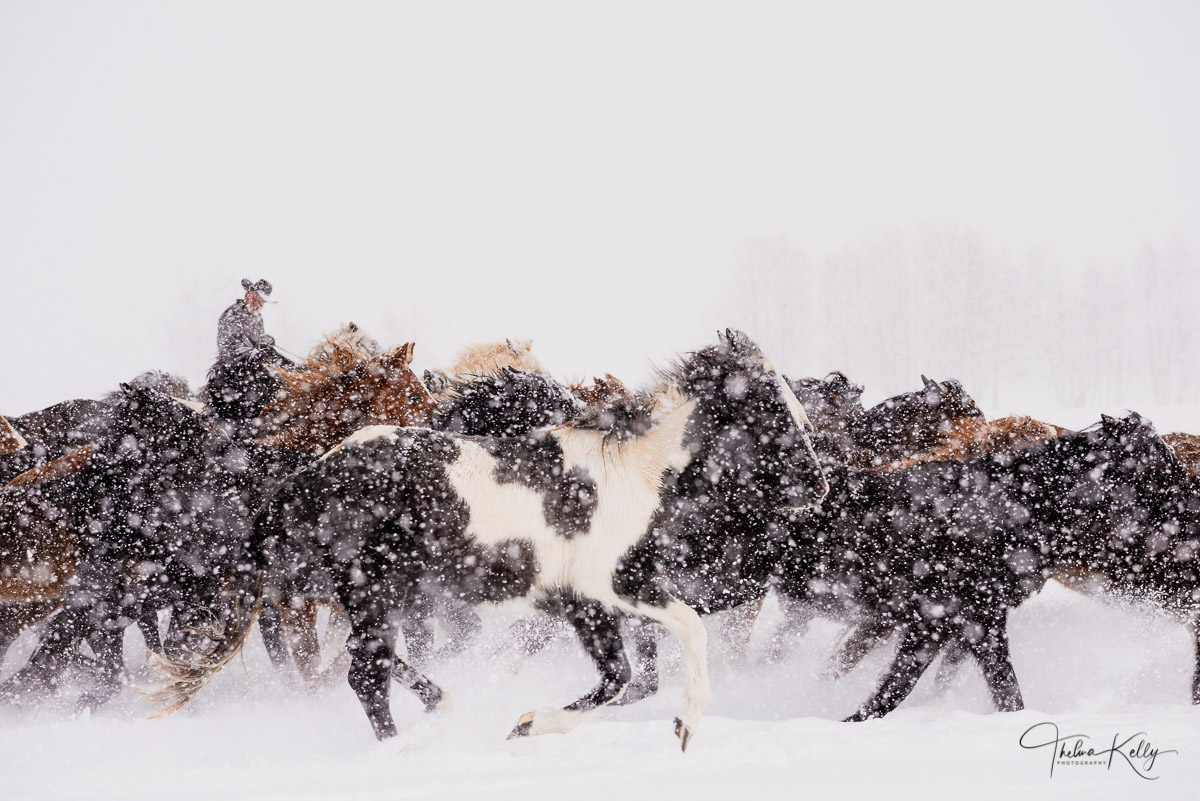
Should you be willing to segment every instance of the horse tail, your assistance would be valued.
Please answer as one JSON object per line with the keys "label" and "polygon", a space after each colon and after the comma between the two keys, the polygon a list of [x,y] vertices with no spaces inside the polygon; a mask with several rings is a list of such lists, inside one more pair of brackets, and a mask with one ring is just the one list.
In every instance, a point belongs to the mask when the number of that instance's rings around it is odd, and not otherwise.
{"label": "horse tail", "polygon": [[216,614],[212,624],[204,626],[197,637],[166,654],[152,656],[153,671],[165,682],[162,687],[148,693],[150,700],[161,708],[152,717],[174,713],[189,703],[241,650],[260,610],[263,584],[263,574],[256,555],[251,551],[236,565],[235,572],[222,591],[224,619],[218,623]]}

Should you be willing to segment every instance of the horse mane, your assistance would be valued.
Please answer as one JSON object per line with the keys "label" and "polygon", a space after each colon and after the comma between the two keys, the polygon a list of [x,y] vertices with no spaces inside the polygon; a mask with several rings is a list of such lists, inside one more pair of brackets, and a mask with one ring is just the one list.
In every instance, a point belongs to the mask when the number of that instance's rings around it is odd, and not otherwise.
{"label": "horse mane", "polygon": [[341,326],[338,330],[325,336],[322,340],[309,351],[306,362],[328,362],[332,360],[334,347],[341,347],[348,348],[369,358],[382,354],[382,348],[377,341],[363,332],[353,321]]}
{"label": "horse mane", "polygon": [[506,367],[527,372],[545,373],[543,367],[531,351],[532,339],[518,340],[509,339],[502,343],[485,343],[469,345],[460,350],[453,365],[443,373],[453,381],[460,381],[469,377],[491,375]]}

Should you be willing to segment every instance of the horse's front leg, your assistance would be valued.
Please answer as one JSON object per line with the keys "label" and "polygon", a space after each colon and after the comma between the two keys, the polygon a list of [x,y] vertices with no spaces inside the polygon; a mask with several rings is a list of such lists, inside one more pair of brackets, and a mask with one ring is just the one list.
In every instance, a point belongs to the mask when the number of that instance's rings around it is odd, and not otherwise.
{"label": "horse's front leg", "polygon": [[564,733],[576,727],[587,712],[612,702],[619,697],[629,683],[631,672],[621,637],[619,619],[599,602],[592,600],[580,600],[569,607],[566,614],[584,648],[602,675],[600,683],[588,693],[567,707],[540,710],[523,715],[510,734],[509,738],[534,735],[552,732]]}
{"label": "horse's front leg", "polygon": [[983,629],[981,634],[969,636],[975,632],[964,631],[962,635],[964,642],[979,663],[998,711],[1018,711],[1024,708],[1023,700],[1012,663],[1007,632],[1006,610],[998,610],[991,625]]}
{"label": "horse's front leg", "polygon": [[258,620],[260,632],[266,652],[273,666],[278,669],[285,667],[290,661],[289,651],[283,625],[283,619],[276,599],[269,597],[263,597]]}
{"label": "horse's front leg", "polygon": [[639,602],[635,606],[636,613],[661,625],[677,638],[682,645],[685,665],[685,687],[682,711],[675,721],[675,730],[684,751],[698,727],[701,716],[712,696],[707,665],[707,632],[697,612],[682,602],[668,596],[666,604],[662,607]]}
{"label": "horse's front leg", "polygon": [[932,633],[919,625],[909,625],[903,632],[899,648],[891,665],[877,689],[846,722],[858,722],[886,715],[893,710],[908,696],[940,649],[942,642],[934,639]]}

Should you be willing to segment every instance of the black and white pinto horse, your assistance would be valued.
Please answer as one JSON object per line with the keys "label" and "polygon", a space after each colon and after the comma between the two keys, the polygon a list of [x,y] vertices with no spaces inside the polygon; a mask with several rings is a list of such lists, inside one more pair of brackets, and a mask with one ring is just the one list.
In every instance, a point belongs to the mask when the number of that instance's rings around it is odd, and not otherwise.
{"label": "black and white pinto horse", "polygon": [[781,595],[802,598],[834,617],[859,622],[860,628],[899,633],[900,643],[894,659],[874,694],[848,719],[859,720],[885,715],[905,699],[930,663],[946,645],[977,659],[998,710],[1021,710],[1023,702],[1009,654],[1006,614],[1043,586],[1048,577],[1063,574],[1094,576],[1124,593],[1152,598],[1194,624],[1200,612],[1200,495],[1172,451],[1138,415],[1122,420],[1105,417],[1097,427],[1015,453],[987,455],[969,460],[925,463],[888,473],[840,467],[828,470],[833,489],[821,507],[793,516],[794,548],[779,587]]}
{"label": "black and white pinto horse", "polygon": [[[565,708],[547,708],[522,716],[511,736],[570,731],[592,710],[618,699],[631,679],[620,631],[621,618],[658,622],[682,642],[687,663],[684,702],[674,728],[685,749],[709,699],[705,630],[696,612],[672,593],[662,565],[680,528],[704,512],[717,471],[733,464],[747,483],[743,491],[778,509],[801,509],[819,501],[828,488],[806,436],[804,414],[794,395],[756,346],[740,332],[727,332],[717,345],[699,351],[663,375],[662,383],[645,398],[651,410],[649,426],[628,432],[594,429],[575,423],[539,430],[520,438],[473,438],[414,428],[378,427],[361,431],[282,487],[255,523],[266,583],[317,592],[327,583],[352,617],[350,681],[380,739],[397,733],[389,707],[390,676],[397,659],[389,616],[404,609],[415,586],[433,586],[473,603],[524,598],[538,608],[567,617],[603,678],[593,690]],[[429,708],[436,706],[442,691],[412,670],[410,684]]]}

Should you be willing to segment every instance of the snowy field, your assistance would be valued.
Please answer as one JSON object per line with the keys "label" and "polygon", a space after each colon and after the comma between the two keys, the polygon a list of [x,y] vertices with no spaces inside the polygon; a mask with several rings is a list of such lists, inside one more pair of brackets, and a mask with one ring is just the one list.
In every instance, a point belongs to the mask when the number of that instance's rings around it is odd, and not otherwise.
{"label": "snowy field", "polygon": [[[255,631],[245,651],[183,713],[149,720],[153,707],[134,688],[86,720],[73,715],[71,688],[39,710],[0,710],[0,771],[3,799],[66,799],[531,798],[854,798],[1194,798],[1200,782],[1200,710],[1189,703],[1193,656],[1187,628],[1144,607],[1084,597],[1053,583],[1010,617],[1013,658],[1028,709],[1019,713],[993,713],[983,679],[969,662],[945,693],[935,687],[932,669],[898,711],[881,720],[857,724],[840,723],[870,693],[891,655],[890,647],[878,650],[840,681],[821,675],[844,630],[835,622],[818,620],[781,664],[765,664],[763,654],[780,612],[770,598],[753,632],[749,657],[740,663],[720,636],[721,615],[708,619],[714,700],[688,753],[680,755],[671,724],[682,688],[678,647],[667,639],[661,652],[665,683],[658,696],[633,707],[601,710],[572,733],[509,741],[505,737],[522,712],[571,701],[594,684],[596,674],[582,651],[565,635],[533,658],[505,649],[507,627],[519,613],[508,608],[484,609],[485,632],[470,652],[430,671],[453,696],[452,710],[427,717],[413,697],[394,688],[392,704],[401,734],[378,744],[349,686],[339,679],[314,698],[302,690],[296,677],[273,670]],[[1138,734],[1161,752],[1143,780],[1123,758],[1108,766],[1058,766],[1052,777],[1050,748],[1024,749],[1017,743],[1028,728],[1054,721],[1062,734],[1088,734],[1099,750]],[[1145,409],[1164,431],[1200,429],[1196,408]],[[1084,426],[1099,412],[1058,409],[1041,416],[1069,426]],[[10,651],[0,678],[10,674],[32,647],[27,635]],[[141,636],[130,630],[125,643],[128,665],[144,665]],[[132,686],[147,686],[145,670],[135,667]]]}

